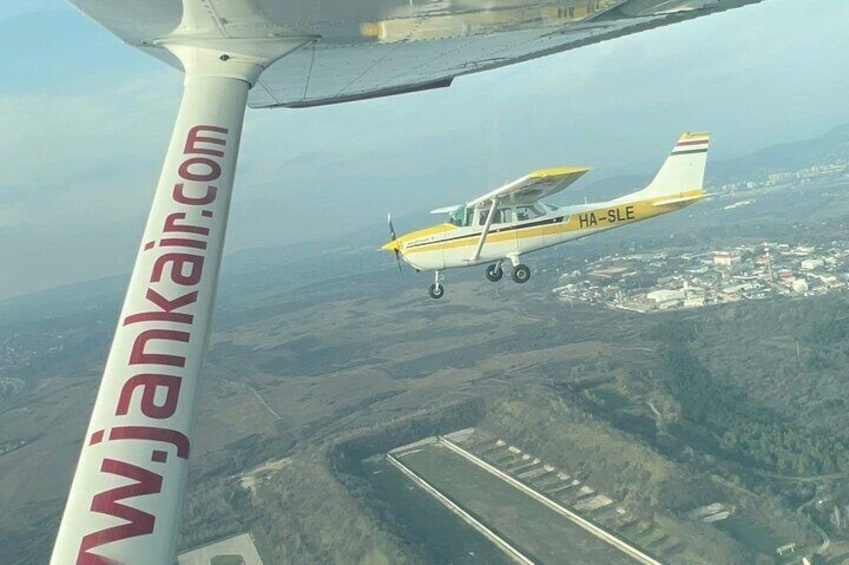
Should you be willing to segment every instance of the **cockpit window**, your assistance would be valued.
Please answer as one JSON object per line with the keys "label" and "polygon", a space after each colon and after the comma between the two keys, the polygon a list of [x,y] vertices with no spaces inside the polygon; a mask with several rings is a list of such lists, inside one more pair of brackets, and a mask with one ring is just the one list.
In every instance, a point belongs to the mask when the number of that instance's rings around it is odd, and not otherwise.
{"label": "cockpit window", "polygon": [[516,217],[517,221],[522,221],[536,218],[546,213],[544,209],[538,204],[531,205],[516,206]]}
{"label": "cockpit window", "polygon": [[[512,221],[512,208],[498,208],[495,213],[492,223],[494,224],[509,223]],[[481,209],[478,220],[480,225],[485,225],[489,213],[489,209]]]}
{"label": "cockpit window", "polygon": [[460,227],[466,226],[470,225],[471,219],[471,211],[465,205],[461,205],[449,214],[447,222],[451,224]]}

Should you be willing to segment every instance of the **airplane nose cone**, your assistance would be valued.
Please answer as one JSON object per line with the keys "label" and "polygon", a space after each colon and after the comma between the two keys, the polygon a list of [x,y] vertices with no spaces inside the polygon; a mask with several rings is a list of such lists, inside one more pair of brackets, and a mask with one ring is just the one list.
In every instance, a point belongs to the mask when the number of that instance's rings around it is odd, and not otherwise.
{"label": "airplane nose cone", "polygon": [[381,251],[382,250],[390,252],[395,252],[400,250],[400,242],[396,239],[388,243],[381,247]]}

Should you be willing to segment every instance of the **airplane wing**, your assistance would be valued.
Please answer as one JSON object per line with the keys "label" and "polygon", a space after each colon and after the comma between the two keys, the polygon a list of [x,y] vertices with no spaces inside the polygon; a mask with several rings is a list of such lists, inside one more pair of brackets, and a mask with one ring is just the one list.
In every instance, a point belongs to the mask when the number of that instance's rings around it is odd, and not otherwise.
{"label": "airplane wing", "polygon": [[763,0],[599,0],[578,2],[565,0],[428,0],[205,0],[202,14],[183,13],[180,2],[173,0],[69,0],[127,43],[180,68],[180,64],[161,44],[161,38],[196,31],[187,21],[198,21],[200,15],[214,18],[214,32],[230,38],[258,37],[305,39],[304,45],[269,66],[250,93],[248,103],[253,108],[318,106],[450,86],[455,77],[496,68],[754,3]]}
{"label": "airplane wing", "polygon": [[565,189],[591,169],[584,167],[568,167],[564,168],[545,169],[532,172],[527,175],[468,202],[467,206],[472,207],[497,199],[509,198],[515,202],[533,202],[548,197]]}

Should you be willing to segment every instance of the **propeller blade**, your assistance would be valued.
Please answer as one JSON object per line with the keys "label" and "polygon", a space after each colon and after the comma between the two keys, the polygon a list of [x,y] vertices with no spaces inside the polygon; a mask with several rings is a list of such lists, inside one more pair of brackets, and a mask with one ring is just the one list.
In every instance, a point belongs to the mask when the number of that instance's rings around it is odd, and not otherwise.
{"label": "propeller blade", "polygon": [[391,216],[391,212],[388,212],[387,217],[390,233],[391,241],[395,241],[397,239]]}
{"label": "propeller blade", "polygon": [[[387,212],[387,219],[390,233],[390,237],[393,242],[397,239],[395,230],[393,225],[391,216],[391,212]],[[401,263],[400,250],[396,247],[394,251],[399,271],[399,275],[403,273]]]}

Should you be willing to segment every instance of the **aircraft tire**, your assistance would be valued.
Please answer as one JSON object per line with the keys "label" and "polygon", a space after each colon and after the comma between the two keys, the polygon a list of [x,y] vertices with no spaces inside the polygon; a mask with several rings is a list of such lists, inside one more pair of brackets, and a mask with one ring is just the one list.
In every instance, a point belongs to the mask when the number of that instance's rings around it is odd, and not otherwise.
{"label": "aircraft tire", "polygon": [[435,283],[429,287],[428,293],[430,297],[434,299],[438,299],[443,297],[445,293],[445,289],[443,285],[439,285]]}
{"label": "aircraft tire", "polygon": [[512,269],[511,277],[515,283],[519,284],[523,284],[527,282],[531,275],[530,270],[526,265],[522,264],[518,264]]}
{"label": "aircraft tire", "polygon": [[497,282],[502,279],[503,274],[503,270],[501,267],[494,264],[490,264],[485,271],[485,275],[487,279],[491,282]]}

